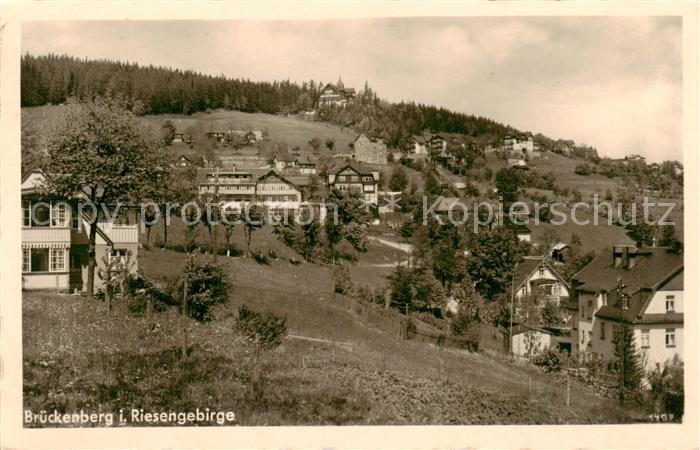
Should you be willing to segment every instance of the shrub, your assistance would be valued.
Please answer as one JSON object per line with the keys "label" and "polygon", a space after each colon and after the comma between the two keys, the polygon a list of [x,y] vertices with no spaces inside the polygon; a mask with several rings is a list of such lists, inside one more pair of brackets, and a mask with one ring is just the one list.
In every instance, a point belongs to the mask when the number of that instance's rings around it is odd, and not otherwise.
{"label": "shrub", "polygon": [[249,341],[255,344],[258,350],[270,350],[280,345],[287,332],[286,321],[286,317],[277,316],[269,312],[263,313],[259,313],[249,309],[244,305],[239,307],[236,329],[243,334]]}
{"label": "shrub", "polygon": [[253,252],[252,254],[255,261],[260,264],[269,265],[269,260],[268,256],[261,252]]}
{"label": "shrub", "polygon": [[187,280],[187,303],[188,315],[196,320],[204,322],[212,319],[210,312],[211,307],[228,301],[228,285],[221,267],[208,261],[201,263],[197,262],[193,257],[187,261],[184,271],[178,278],[174,284],[173,298],[177,299],[181,299],[183,294],[185,277]]}
{"label": "shrub", "polygon": [[532,359],[533,364],[537,366],[541,367],[547,372],[559,372],[562,367],[562,360],[560,352],[556,349],[551,347],[542,351],[535,355]]}
{"label": "shrub", "polygon": [[403,330],[404,332],[404,338],[408,340],[412,339],[412,338],[417,332],[417,328],[413,320],[409,319],[405,321]]}
{"label": "shrub", "polygon": [[650,395],[657,412],[662,412],[674,414],[674,420],[680,420],[684,412],[684,394],[683,363],[676,355],[672,360],[668,360],[662,365],[657,363],[655,368],[648,373],[648,380],[650,387]]}
{"label": "shrub", "polygon": [[347,268],[342,265],[334,266],[333,272],[334,286],[334,292],[340,294],[345,295],[349,294],[352,289],[352,283]]}

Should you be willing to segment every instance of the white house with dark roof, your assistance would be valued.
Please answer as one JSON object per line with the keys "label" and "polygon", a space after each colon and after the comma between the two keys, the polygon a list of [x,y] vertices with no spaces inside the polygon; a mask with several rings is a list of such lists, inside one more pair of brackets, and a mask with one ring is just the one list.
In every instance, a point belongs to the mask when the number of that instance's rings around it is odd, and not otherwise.
{"label": "white house with dark roof", "polygon": [[336,171],[328,174],[328,186],[333,189],[336,189],[342,192],[358,192],[366,202],[372,204],[377,205],[378,201],[378,193],[379,171],[362,171],[350,165],[345,165]]}
{"label": "white house with dark roof", "polygon": [[648,368],[677,356],[683,358],[683,325],[684,321],[683,274],[683,255],[662,247],[615,246],[607,253],[596,258],[574,276],[574,298],[578,308],[574,313],[573,333],[575,348],[582,352],[608,359],[613,357],[616,339],[621,326],[625,324],[632,328],[637,349],[641,351]]}

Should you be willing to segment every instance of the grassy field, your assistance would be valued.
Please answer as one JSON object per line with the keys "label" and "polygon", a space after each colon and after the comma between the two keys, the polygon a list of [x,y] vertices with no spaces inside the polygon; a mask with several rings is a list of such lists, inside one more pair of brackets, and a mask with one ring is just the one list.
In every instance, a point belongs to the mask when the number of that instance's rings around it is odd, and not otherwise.
{"label": "grassy field", "polygon": [[[629,422],[642,416],[594,394],[585,386],[573,383],[571,407],[565,407],[565,387],[561,380],[528,367],[487,358],[479,354],[437,347],[428,343],[401,340],[396,337],[401,318],[395,311],[358,303],[333,294],[331,268],[310,264],[292,265],[282,259],[263,266],[245,258],[219,258],[232,285],[229,303],[217,308],[214,321],[204,324],[183,320],[174,310],[155,315],[153,330],[144,317],[132,317],[121,302],[109,313],[103,303],[76,296],[47,293],[26,293],[23,300],[24,388],[26,408],[71,411],[82,408],[105,411],[136,407],[154,410],[206,408],[235,411],[240,424],[487,424]],[[270,311],[287,317],[289,334],[281,346],[263,358],[263,389],[252,390],[253,353],[249,344],[236,333],[234,325],[237,307],[243,304],[260,311]],[[183,268],[185,254],[156,250],[141,252],[140,264],[146,276],[165,285]],[[178,361],[183,327],[187,326],[190,357],[187,366]]]}
{"label": "grassy field", "polygon": [[[285,143],[291,148],[298,146],[302,149],[310,149],[308,141],[315,137],[319,138],[324,152],[326,139],[334,139],[336,151],[347,151],[349,143],[356,138],[357,134],[354,130],[327,123],[305,120],[297,118],[257,113],[247,113],[236,111],[217,110],[210,113],[197,113],[190,116],[180,115],[169,115],[147,116],[139,118],[139,122],[146,128],[159,136],[161,127],[166,120],[171,120],[179,132],[184,132],[187,127],[202,123],[207,130],[216,131],[225,131],[229,129],[267,130],[267,141]],[[63,105],[51,105],[42,107],[22,108],[22,125],[28,127],[48,132],[64,113],[67,107]],[[174,152],[185,145],[173,145]]]}

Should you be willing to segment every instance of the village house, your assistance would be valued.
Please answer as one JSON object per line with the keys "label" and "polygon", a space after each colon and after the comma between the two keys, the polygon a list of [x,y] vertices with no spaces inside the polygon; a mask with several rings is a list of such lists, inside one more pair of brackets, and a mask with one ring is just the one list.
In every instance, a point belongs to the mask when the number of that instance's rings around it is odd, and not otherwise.
{"label": "village house", "polygon": [[178,158],[177,165],[177,166],[182,167],[188,167],[192,165],[192,161],[186,155],[182,155]]}
{"label": "village house", "polygon": [[529,168],[526,161],[524,159],[514,158],[508,158],[507,161],[508,167],[511,167],[526,170]]}
{"label": "village house", "polygon": [[272,165],[278,172],[283,173],[290,169],[297,167],[297,159],[292,155],[286,152],[280,152],[273,158]]}
{"label": "village house", "polygon": [[175,143],[180,143],[184,142],[184,134],[182,133],[176,133],[178,132],[174,133],[174,134],[172,142]]}
{"label": "village house", "polygon": [[421,136],[414,136],[411,142],[413,146],[411,154],[415,157],[424,157],[428,155],[428,148],[426,145],[426,139]]}
{"label": "village house", "polygon": [[429,151],[438,152],[442,156],[446,155],[447,146],[447,142],[442,136],[438,134],[433,134],[427,142],[427,146]]}
{"label": "village house", "polygon": [[341,79],[335,85],[328,83],[322,90],[319,99],[319,108],[328,107],[344,107],[348,104],[352,104],[354,102],[355,94],[355,88],[345,88]]}
{"label": "village house", "polygon": [[375,138],[368,138],[364,133],[360,133],[353,142],[354,158],[357,161],[372,164],[378,164],[387,165],[387,147],[381,139]]}
{"label": "village house", "polygon": [[538,295],[549,301],[555,301],[558,305],[562,305],[568,302],[570,286],[549,262],[545,258],[537,256],[527,256],[517,265],[514,277],[514,283],[513,287],[516,299],[520,299],[529,295]]}
{"label": "village house", "polygon": [[[39,170],[34,170],[23,177],[21,186],[22,204],[22,231],[21,235],[22,255],[22,288],[27,290],[38,289],[52,289],[64,291],[85,291],[87,287],[88,268],[89,222],[91,210],[87,209],[82,217],[78,217],[77,204],[60,198],[41,195],[39,188],[45,180],[45,174]],[[118,258],[125,263],[128,259],[130,263],[127,269],[134,273],[138,270],[138,213],[136,209],[122,206],[119,210],[109,210],[109,214],[117,214],[112,221],[103,218],[99,218],[96,239],[96,250],[95,290],[101,289],[103,281],[98,275],[100,269],[104,269],[104,259]]]}
{"label": "village house", "polygon": [[333,173],[329,173],[328,178],[328,188],[337,189],[342,192],[357,192],[361,194],[363,199],[368,203],[377,205],[378,201],[378,193],[379,171],[361,171],[350,165],[346,165]]}
{"label": "village house", "polygon": [[292,210],[298,209],[302,199],[302,191],[299,186],[272,170],[257,179],[255,187],[255,195],[256,201],[273,210],[279,210],[283,209]]}
{"label": "village house", "polygon": [[295,161],[296,168],[300,174],[305,175],[317,174],[316,164],[315,161],[308,157],[297,157]]}
{"label": "village house", "polygon": [[197,182],[199,195],[204,198],[217,199],[225,204],[253,202],[261,203],[267,207],[274,209],[297,209],[303,197],[301,187],[288,179],[283,177],[273,170],[245,169],[224,170],[219,168],[207,168],[197,170]]}
{"label": "village house", "polygon": [[197,169],[196,179],[199,195],[206,198],[217,199],[225,203],[234,202],[251,202],[255,201],[256,183],[258,176],[263,173],[260,169],[238,170],[234,169],[206,168]]}
{"label": "village house", "polygon": [[207,132],[206,134],[209,139],[222,143],[225,142],[226,138],[226,133],[224,132]]}
{"label": "village house", "polygon": [[631,326],[636,347],[641,353],[647,369],[671,359],[676,355],[683,358],[683,325],[684,321],[683,286],[683,255],[671,251],[667,248],[657,247],[614,246],[611,251],[595,259],[573,277],[573,291],[578,309],[574,315],[572,335],[575,347],[579,352],[607,359],[614,358],[615,343],[622,325]]}
{"label": "village house", "polygon": [[510,351],[517,356],[526,358],[530,358],[547,349],[553,347],[560,350],[570,351],[571,345],[567,330],[554,329],[523,324],[518,324],[513,326],[512,331]]}

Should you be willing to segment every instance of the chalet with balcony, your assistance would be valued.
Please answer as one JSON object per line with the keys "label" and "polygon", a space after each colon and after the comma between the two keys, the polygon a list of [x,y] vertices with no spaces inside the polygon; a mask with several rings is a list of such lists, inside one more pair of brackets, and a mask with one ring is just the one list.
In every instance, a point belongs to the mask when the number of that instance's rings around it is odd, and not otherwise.
{"label": "chalet with balcony", "polygon": [[357,169],[351,165],[346,165],[337,170],[333,173],[329,173],[328,178],[328,184],[329,188],[338,190],[342,192],[358,192],[366,202],[372,204],[377,205],[378,201],[378,194],[379,172],[375,171],[367,171]]}
{"label": "chalet with balcony", "polygon": [[[40,188],[45,179],[44,173],[39,170],[34,170],[23,177],[21,186],[22,204],[22,231],[21,235],[22,257],[22,289],[52,289],[64,291],[83,291],[87,289],[89,229],[89,221],[92,210],[86,207],[81,211],[76,201],[69,201],[53,196],[42,194]],[[134,208],[123,206],[107,208],[109,216],[102,214],[98,220],[96,243],[96,256],[95,289],[101,288],[103,284],[97,273],[103,265],[103,259],[118,258],[125,260],[130,253],[130,263],[128,270],[135,272],[138,270],[138,211]]]}
{"label": "chalet with balcony", "polygon": [[607,359],[613,358],[616,339],[622,325],[632,327],[636,346],[644,356],[648,369],[677,355],[683,358],[683,325],[684,321],[683,288],[683,255],[662,247],[615,246],[603,255],[595,259],[573,277],[573,293],[577,308],[574,315],[572,335],[576,349],[581,352]]}
{"label": "chalet with balcony", "polygon": [[340,79],[336,85],[329,83],[322,89],[319,99],[319,108],[330,107],[344,107],[348,104],[352,104],[354,101],[356,93],[354,88],[345,88],[341,80]]}
{"label": "chalet with balcony", "polygon": [[568,300],[569,296],[570,286],[549,262],[544,257],[533,257],[527,256],[518,265],[514,277],[514,287],[515,297],[519,299],[529,295],[538,295],[548,300],[552,300],[561,305],[565,304]]}

